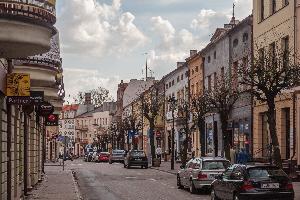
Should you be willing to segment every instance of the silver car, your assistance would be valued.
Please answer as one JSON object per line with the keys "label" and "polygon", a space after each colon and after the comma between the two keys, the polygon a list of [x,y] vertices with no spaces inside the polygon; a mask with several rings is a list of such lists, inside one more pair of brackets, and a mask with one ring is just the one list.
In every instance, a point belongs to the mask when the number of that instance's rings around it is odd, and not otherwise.
{"label": "silver car", "polygon": [[123,163],[124,162],[124,158],[125,152],[124,150],[113,150],[110,156],[109,160],[109,164],[112,164],[114,162],[119,162]]}
{"label": "silver car", "polygon": [[198,190],[206,188],[210,188],[211,184],[215,178],[217,176],[221,174],[225,171],[226,168],[230,166],[230,161],[220,157],[202,157],[198,158],[195,158],[190,160],[185,166],[181,166],[181,169],[178,171],[177,176],[177,184],[178,188],[189,188],[190,192],[195,194]]}

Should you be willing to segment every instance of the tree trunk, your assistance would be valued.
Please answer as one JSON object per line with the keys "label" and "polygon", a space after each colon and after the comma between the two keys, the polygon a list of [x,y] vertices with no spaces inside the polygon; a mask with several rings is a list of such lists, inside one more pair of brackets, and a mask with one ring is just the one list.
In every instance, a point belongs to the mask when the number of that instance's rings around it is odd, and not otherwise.
{"label": "tree trunk", "polygon": [[155,154],[154,136],[154,127],[155,129],[154,119],[150,121],[149,120],[150,126],[150,131],[149,129],[150,133],[150,143],[151,153],[152,159],[152,163],[153,165],[153,160],[154,160],[156,155]]}
{"label": "tree trunk", "polygon": [[205,123],[204,119],[200,118],[202,119],[198,119],[198,126],[200,137],[201,155],[201,157],[204,157],[205,155]]}
{"label": "tree trunk", "polygon": [[223,145],[223,150],[225,154],[226,159],[230,160],[230,141],[229,141],[230,139],[227,132],[228,122],[228,114],[227,112],[225,113],[220,113],[221,126],[222,132],[222,136],[224,147]]}
{"label": "tree trunk", "polygon": [[282,168],[282,163],[280,149],[279,144],[276,127],[275,106],[275,98],[271,99],[267,102],[268,106],[267,116],[268,118],[268,122],[271,139],[271,150],[273,150],[273,155],[270,156],[272,156],[274,160],[274,164],[279,167]]}
{"label": "tree trunk", "polygon": [[181,161],[183,166],[185,166],[187,162],[187,157],[188,143],[188,136],[186,133],[186,138],[183,143],[183,150],[181,154]]}

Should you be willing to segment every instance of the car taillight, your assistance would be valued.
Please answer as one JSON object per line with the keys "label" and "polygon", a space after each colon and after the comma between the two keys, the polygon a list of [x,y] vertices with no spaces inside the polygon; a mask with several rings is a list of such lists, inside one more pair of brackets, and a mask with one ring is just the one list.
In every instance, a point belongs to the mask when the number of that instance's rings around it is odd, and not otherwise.
{"label": "car taillight", "polygon": [[204,180],[208,178],[207,175],[208,174],[202,174],[200,171],[198,175],[198,180]]}
{"label": "car taillight", "polygon": [[285,188],[289,190],[293,190],[293,184],[291,183],[287,183]]}
{"label": "car taillight", "polygon": [[241,190],[247,191],[250,190],[254,189],[254,188],[250,181],[245,181],[241,188]]}

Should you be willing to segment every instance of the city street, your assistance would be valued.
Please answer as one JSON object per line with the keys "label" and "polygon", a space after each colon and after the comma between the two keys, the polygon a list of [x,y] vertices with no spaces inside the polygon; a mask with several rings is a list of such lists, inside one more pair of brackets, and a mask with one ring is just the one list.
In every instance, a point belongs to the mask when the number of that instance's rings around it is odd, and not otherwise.
{"label": "city street", "polygon": [[152,200],[177,200],[201,199],[203,200],[210,199],[208,194],[198,194],[192,195],[186,190],[177,189],[176,182],[176,175],[151,169],[142,169],[138,168],[125,169],[122,164],[116,163],[111,165],[107,163],[99,163],[85,162],[78,160],[70,163],[68,168],[72,168],[76,173],[78,180],[79,190],[84,200]]}

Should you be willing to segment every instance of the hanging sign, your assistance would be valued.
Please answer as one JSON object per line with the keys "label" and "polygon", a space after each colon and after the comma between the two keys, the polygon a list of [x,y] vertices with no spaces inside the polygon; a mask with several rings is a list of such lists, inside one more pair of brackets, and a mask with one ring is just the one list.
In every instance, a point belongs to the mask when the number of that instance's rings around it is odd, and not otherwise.
{"label": "hanging sign", "polygon": [[58,115],[56,114],[51,114],[47,116],[45,120],[45,125],[48,126],[58,126]]}
{"label": "hanging sign", "polygon": [[54,106],[47,102],[43,102],[42,104],[38,105],[37,109],[36,111],[38,115],[43,116],[47,116],[53,113],[54,111]]}

